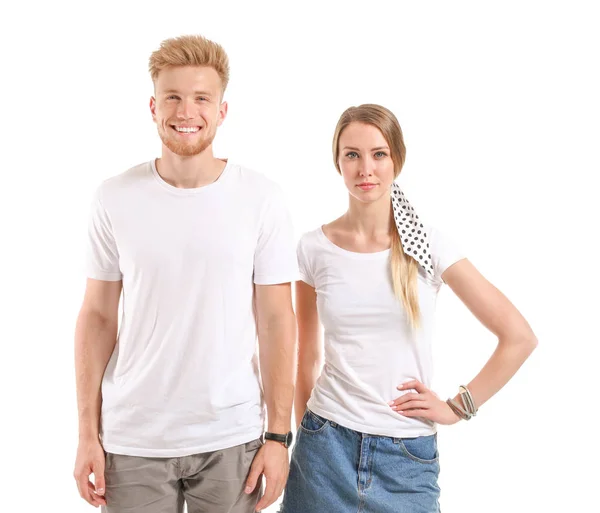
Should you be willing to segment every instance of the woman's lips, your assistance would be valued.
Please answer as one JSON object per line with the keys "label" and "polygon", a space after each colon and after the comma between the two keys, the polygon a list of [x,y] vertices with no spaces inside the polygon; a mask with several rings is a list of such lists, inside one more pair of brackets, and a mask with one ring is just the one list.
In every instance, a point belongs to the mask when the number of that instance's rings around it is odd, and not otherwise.
{"label": "woman's lips", "polygon": [[377,186],[377,184],[369,183],[361,183],[363,184],[359,184],[358,187],[365,191],[371,190]]}

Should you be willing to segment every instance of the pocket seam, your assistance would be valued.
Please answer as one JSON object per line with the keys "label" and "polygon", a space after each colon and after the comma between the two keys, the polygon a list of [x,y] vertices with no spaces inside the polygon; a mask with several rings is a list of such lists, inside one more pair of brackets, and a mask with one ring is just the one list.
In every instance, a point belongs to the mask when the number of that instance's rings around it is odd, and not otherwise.
{"label": "pocket seam", "polygon": [[408,458],[416,462],[423,464],[433,464],[439,461],[439,452],[437,448],[437,443],[436,446],[436,457],[433,459],[425,459],[419,458],[411,453],[409,451],[405,445],[402,438],[394,439],[394,443],[400,446],[401,449]]}
{"label": "pocket seam", "polygon": [[[330,424],[329,420],[325,419],[323,425],[316,430],[310,430],[306,428],[302,425],[302,420],[299,426],[302,432],[308,434],[318,434],[325,430]],[[313,412],[307,409],[305,415],[311,416],[315,422],[320,423],[321,419],[316,416]]]}

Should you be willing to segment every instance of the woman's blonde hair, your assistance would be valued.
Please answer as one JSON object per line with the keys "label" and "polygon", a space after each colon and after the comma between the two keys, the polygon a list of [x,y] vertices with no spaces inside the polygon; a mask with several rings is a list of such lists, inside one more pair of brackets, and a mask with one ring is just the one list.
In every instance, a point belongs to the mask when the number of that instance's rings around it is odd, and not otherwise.
{"label": "woman's blonde hair", "polygon": [[160,71],[171,66],[203,66],[212,67],[218,74],[221,80],[223,94],[227,86],[229,79],[229,64],[227,54],[220,45],[199,35],[187,35],[165,40],[161,43],[160,48],[152,53],[149,60],[149,72],[154,83]]}
{"label": "woman's blonde hair", "polygon": [[[384,107],[374,104],[364,104],[357,107],[351,107],[344,111],[337,124],[333,139],[333,158],[336,169],[341,174],[339,163],[339,139],[344,129],[350,124],[354,122],[369,124],[379,129],[389,146],[392,160],[394,164],[394,179],[399,175],[405,162],[406,150],[400,125],[393,113]],[[404,252],[391,209],[390,220],[390,234],[392,241],[390,259],[390,264],[393,287],[396,297],[402,302],[412,327],[417,328],[420,324],[420,311],[418,299],[418,286],[417,282],[418,270],[418,263]]]}

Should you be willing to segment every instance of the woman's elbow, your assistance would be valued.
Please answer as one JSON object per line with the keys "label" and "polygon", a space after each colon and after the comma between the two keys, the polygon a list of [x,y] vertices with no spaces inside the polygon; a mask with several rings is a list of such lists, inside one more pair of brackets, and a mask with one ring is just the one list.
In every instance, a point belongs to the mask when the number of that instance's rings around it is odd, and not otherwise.
{"label": "woman's elbow", "polygon": [[530,355],[535,350],[538,345],[538,339],[528,324],[524,325],[516,326],[506,332],[504,336],[498,337],[501,341],[503,340],[510,345],[518,348]]}

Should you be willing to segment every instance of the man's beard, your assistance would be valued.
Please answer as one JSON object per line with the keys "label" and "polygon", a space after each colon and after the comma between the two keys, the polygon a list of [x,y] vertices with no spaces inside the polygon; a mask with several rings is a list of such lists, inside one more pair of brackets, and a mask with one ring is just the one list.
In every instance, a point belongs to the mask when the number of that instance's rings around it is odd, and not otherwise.
{"label": "man's beard", "polygon": [[191,157],[201,153],[213,143],[216,131],[212,133],[209,133],[207,137],[201,139],[194,143],[182,141],[178,141],[170,137],[160,125],[157,125],[159,136],[164,145],[172,152],[177,155],[184,157]]}

